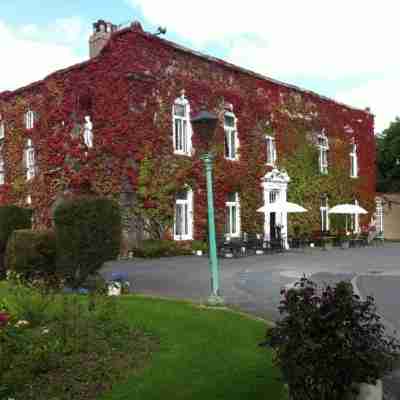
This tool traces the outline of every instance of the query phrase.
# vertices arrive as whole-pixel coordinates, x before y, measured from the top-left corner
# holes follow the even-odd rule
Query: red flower
[[[10,319],[10,315],[6,312],[0,312],[0,327],[2,327],[6,326],[8,322]]]

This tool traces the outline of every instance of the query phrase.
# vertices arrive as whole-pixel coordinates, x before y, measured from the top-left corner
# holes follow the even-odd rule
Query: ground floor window
[[[226,214],[225,233],[230,237],[236,237],[240,235],[240,207],[239,196],[237,192],[229,193],[226,203]]]
[[[376,198],[376,209],[375,213],[376,217],[376,230],[378,234],[379,234],[383,233],[384,229],[383,212],[383,207],[382,200],[378,198],[377,200]]]
[[[328,199],[325,197],[321,199],[321,204],[320,208],[321,216],[321,230],[322,232],[327,231],[329,231],[329,213],[328,215],[329,208]]]
[[[192,190],[188,189],[177,193],[175,200],[174,230],[174,240],[191,240],[193,237],[193,194]]]
[[[351,228],[350,226],[351,231],[355,233],[359,233],[360,229],[359,224],[359,215],[357,214],[352,214],[351,217]],[[354,200],[354,204],[358,206],[359,204],[358,200]]]

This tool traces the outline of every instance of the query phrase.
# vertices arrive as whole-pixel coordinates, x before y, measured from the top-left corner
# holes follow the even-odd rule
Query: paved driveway
[[[316,249],[295,250],[279,254],[254,256],[237,259],[220,259],[221,292],[227,304],[258,316],[274,320],[279,316],[277,309],[279,302],[281,287],[292,284],[305,273],[318,283],[333,284],[343,279],[351,281],[363,297],[369,294],[374,296],[380,312],[384,318],[390,331],[395,329],[400,333],[400,244],[385,244],[384,246],[352,249],[334,249],[327,251]],[[210,292],[210,275],[207,257],[189,256],[147,260],[117,261],[108,263],[102,271],[106,279],[114,271],[124,272],[128,274],[134,291],[152,295],[190,299],[197,302],[205,301]],[[396,371],[385,380],[385,387],[390,389],[391,394],[385,399],[400,399],[400,371]]]
[[[220,259],[221,292],[228,304],[263,317],[274,319],[278,317],[279,292],[281,287],[292,284],[304,273],[317,282],[334,283],[341,279],[354,280],[362,295],[373,294],[382,313],[392,326],[400,330],[400,290],[400,244],[385,244],[385,246],[354,249],[334,249],[327,251],[317,249],[295,250],[280,254],[253,256],[237,259]],[[189,256],[147,260],[117,261],[108,263],[103,269],[104,276],[109,277],[112,271],[128,272],[134,291],[149,294],[170,297],[185,298],[200,302],[206,300],[210,292],[210,275],[207,257]]]

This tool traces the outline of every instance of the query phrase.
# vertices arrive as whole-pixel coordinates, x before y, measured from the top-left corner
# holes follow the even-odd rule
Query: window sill
[[[174,234],[174,241],[192,241],[194,237],[185,235],[179,236],[175,236]]]
[[[233,158],[225,157],[224,156],[225,160],[232,161],[239,161],[239,158]]]
[[[174,155],[184,156],[189,157],[193,156],[191,155],[193,154],[189,153],[178,151],[174,151]]]
[[[269,166],[275,168],[276,167],[276,163],[272,163],[268,162],[267,161],[266,166]]]
[[[359,178],[358,174],[357,176],[350,176],[351,179],[358,179]]]
[[[240,238],[241,234],[240,231],[239,233],[233,234],[225,234],[227,240],[235,239]]]

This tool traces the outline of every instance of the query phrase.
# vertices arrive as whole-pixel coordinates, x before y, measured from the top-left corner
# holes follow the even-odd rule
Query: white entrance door
[[[277,239],[278,231],[280,229],[280,234],[284,241],[285,248],[288,248],[287,233],[287,212],[275,212],[273,213],[268,211],[269,207],[268,206],[275,203],[285,203],[287,200],[287,186],[290,179],[285,171],[280,172],[278,169],[274,169],[265,175],[262,180],[262,184],[264,196],[265,216],[264,229],[264,233],[267,240]]]

